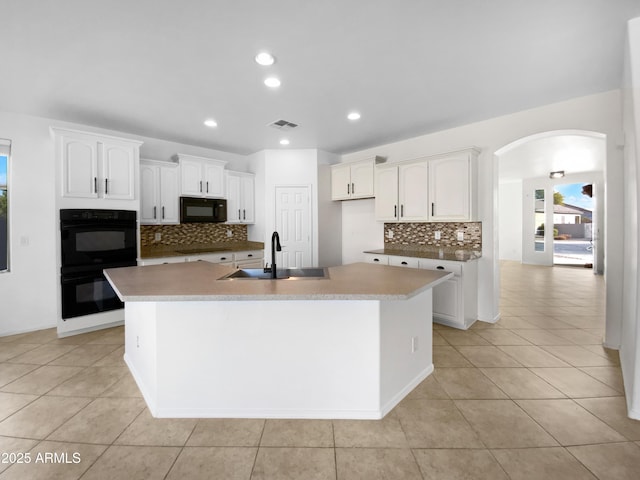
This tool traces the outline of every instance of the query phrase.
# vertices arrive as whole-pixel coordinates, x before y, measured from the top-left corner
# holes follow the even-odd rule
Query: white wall
[[[242,171],[248,168],[246,157],[238,155],[118,132],[43,118],[0,112],[0,136],[12,142],[10,165],[10,252],[11,272],[0,274],[0,304],[3,312],[0,318],[0,336],[56,326],[58,305],[57,288],[59,277],[57,238],[59,230],[56,207],[56,199],[59,192],[55,181],[56,173],[54,142],[49,130],[50,126],[73,129],[140,140],[144,142],[141,148],[141,157],[168,161],[177,153],[185,153],[230,161],[227,167]],[[87,208],[91,208],[91,203],[87,203]]]
[[[498,196],[499,202],[499,259],[522,262],[522,180],[500,184]]]
[[[342,211],[341,202],[331,200],[331,170],[330,165],[339,162],[340,156],[322,151],[318,151],[318,256],[318,266],[334,266],[342,264]]]
[[[625,138],[624,159],[624,198],[625,202],[624,217],[624,283],[622,287],[622,319],[620,357],[625,387],[627,403],[630,417],[640,419],[640,330],[639,326],[638,297],[640,293],[640,272],[638,268],[640,224],[639,219],[640,214],[638,189],[640,184],[640,153],[637,148],[640,137],[640,18],[629,21],[628,28],[627,49],[625,53],[625,73],[623,93],[623,113]]]
[[[375,155],[387,156],[387,163],[455,150],[472,145],[482,149],[479,159],[479,219],[483,224],[483,256],[479,261],[479,319],[492,322],[499,317],[498,208],[498,187],[497,162],[494,153],[502,147],[522,138],[541,132],[572,129],[600,132],[607,135],[607,180],[611,188],[607,192],[609,220],[606,228],[616,232],[623,231],[621,218],[614,218],[622,210],[622,197],[618,194],[622,184],[622,157],[616,142],[621,138],[620,92],[616,90],[549,105],[464,126],[343,155],[342,161],[354,161]],[[612,266],[607,279],[612,298],[616,300],[615,288],[620,289],[622,266],[622,244],[619,234],[612,234],[607,230],[607,264]],[[343,256],[370,248],[372,241],[363,235],[350,235],[343,228]],[[620,301],[614,302],[607,313],[612,319],[620,316]],[[343,206],[343,226],[355,220]],[[370,202],[369,218],[373,218],[373,202]]]

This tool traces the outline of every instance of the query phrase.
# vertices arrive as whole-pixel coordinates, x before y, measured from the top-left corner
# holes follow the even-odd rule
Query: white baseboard
[[[386,404],[382,406],[381,411],[381,416],[378,418],[383,418],[415,388],[434,371],[434,366],[435,365],[431,364],[421,372],[406,386],[399,392],[392,397]]]

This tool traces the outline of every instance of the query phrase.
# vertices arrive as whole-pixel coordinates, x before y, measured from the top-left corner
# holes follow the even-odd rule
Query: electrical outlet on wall
[[[457,234],[457,240],[459,241],[463,241],[464,239],[464,233],[462,231],[458,231]]]
[[[439,231],[435,231],[434,236],[435,240],[440,240],[441,238],[441,232]]]
[[[226,234],[227,238],[228,236],[229,238],[233,236],[233,231],[229,229],[227,229]]]
[[[154,240],[156,241],[160,241],[162,237],[162,234],[160,232],[156,232],[154,236]]]
[[[388,230],[387,234],[387,238],[389,239],[393,239],[394,238],[394,234],[393,230]]]

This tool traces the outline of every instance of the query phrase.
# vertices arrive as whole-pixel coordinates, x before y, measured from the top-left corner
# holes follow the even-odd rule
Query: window
[[[10,141],[0,139],[0,272],[4,272],[9,270],[9,252],[8,229],[9,205],[8,193],[9,175]]]

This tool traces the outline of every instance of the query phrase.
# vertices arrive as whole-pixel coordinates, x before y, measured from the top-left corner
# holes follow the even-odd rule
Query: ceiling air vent
[[[278,120],[268,125],[268,126],[281,130],[290,130],[294,128],[298,127],[298,125],[294,123],[284,120]]]

